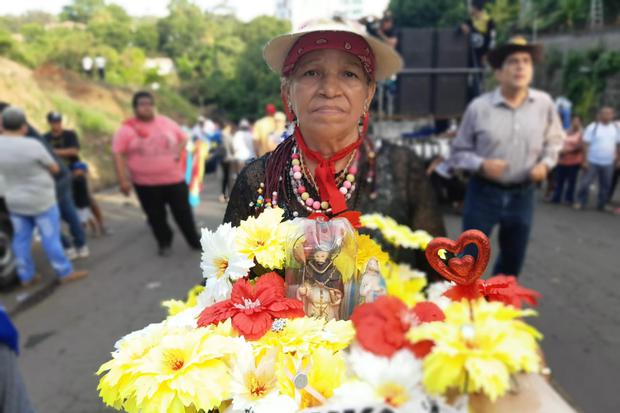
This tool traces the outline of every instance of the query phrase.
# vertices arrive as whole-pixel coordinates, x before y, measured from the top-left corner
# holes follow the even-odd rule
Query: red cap
[[[276,108],[274,104],[270,103],[265,106],[265,112],[269,115],[274,115],[276,112]]]

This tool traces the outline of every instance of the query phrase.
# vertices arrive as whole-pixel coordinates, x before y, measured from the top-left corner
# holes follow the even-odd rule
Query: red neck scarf
[[[305,157],[312,160],[318,164],[314,171],[314,175],[318,188],[321,200],[328,201],[332,209],[332,213],[335,215],[347,210],[346,200],[344,196],[337,187],[335,181],[335,163],[349,155],[358,148],[364,140],[361,138],[339,151],[328,159],[326,159],[318,152],[311,150],[306,144],[298,127],[295,130],[295,138],[298,146]]]

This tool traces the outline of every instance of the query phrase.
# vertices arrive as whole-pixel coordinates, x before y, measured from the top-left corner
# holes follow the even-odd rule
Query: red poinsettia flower
[[[533,306],[537,306],[537,301],[541,294],[536,291],[522,287],[517,281],[517,277],[500,274],[482,282],[480,288],[481,293],[488,301],[499,301],[517,308],[521,308],[523,302]]]
[[[420,358],[428,354],[433,344],[427,341],[415,343],[410,343],[405,336],[411,327],[426,322],[443,320],[445,316],[439,307],[432,303],[426,302],[417,304],[413,309],[409,309],[400,299],[392,296],[382,296],[374,302],[363,304],[355,309],[351,317],[353,323],[356,330],[356,339],[364,349],[377,355],[390,357],[398,351],[405,348],[410,350]]]
[[[215,304],[204,309],[198,319],[198,326],[205,327],[212,324],[216,324],[231,318],[233,327],[248,340],[257,340],[270,330],[274,319],[279,318],[296,318],[304,316],[303,304],[300,300],[285,298],[285,282],[277,273],[273,272],[261,276],[254,285],[245,279],[239,280],[234,284],[230,299]]]
[[[474,283],[470,285],[456,285],[443,294],[453,301],[459,301],[463,299],[474,300],[483,297],[489,301],[498,301],[507,305],[511,305],[517,308],[521,308],[524,301],[532,306],[537,305],[537,301],[541,295],[536,291],[522,287],[517,281],[516,276],[508,276],[501,274],[485,280],[478,280]]]

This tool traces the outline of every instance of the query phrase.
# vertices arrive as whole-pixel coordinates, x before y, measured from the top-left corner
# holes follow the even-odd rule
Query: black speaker
[[[399,49],[404,60],[406,69],[429,69],[428,73],[405,73],[398,76],[397,95],[397,115],[408,117],[418,117],[431,115],[438,119],[457,117],[463,113],[467,104],[467,74],[447,74],[437,73],[437,69],[468,68],[469,47],[467,37],[453,29],[418,29],[406,28],[401,31],[401,36],[399,40]]]
[[[398,49],[403,59],[406,68],[427,68],[433,66],[434,36],[435,29],[431,28],[423,28],[417,29],[407,28],[403,28],[400,33],[400,37],[398,45]]]
[[[417,117],[426,116],[431,114],[432,82],[432,76],[428,75],[407,75],[399,75],[397,89],[397,114],[403,116],[408,116]]]

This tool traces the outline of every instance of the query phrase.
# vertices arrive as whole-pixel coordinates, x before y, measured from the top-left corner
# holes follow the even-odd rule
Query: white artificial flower
[[[353,347],[349,356],[349,363],[352,370],[360,381],[365,384],[351,384],[335,392],[340,398],[349,397],[355,397],[351,401],[361,397],[382,402],[404,413],[423,413],[430,412],[431,407],[428,396],[423,391],[421,381],[423,375],[422,364],[409,350],[402,350],[396,353],[391,358],[377,356],[358,347]],[[363,392],[372,392],[372,395],[361,393]],[[348,396],[345,392],[352,392]]]
[[[177,314],[166,319],[165,322],[166,326],[191,328],[193,329],[198,328],[197,319],[205,307],[198,305],[191,308],[184,310]]]
[[[443,295],[448,290],[456,285],[454,282],[448,281],[439,282],[431,283],[427,289],[426,293],[427,293],[428,300],[434,303],[444,310],[449,306],[452,301],[447,297]]]
[[[247,276],[250,269],[254,266],[254,262],[244,254],[238,251],[236,244],[236,228],[233,228],[230,223],[220,225],[214,233],[206,228],[202,229],[201,245],[203,249],[201,267],[203,271],[203,275],[206,279],[205,289],[206,293],[203,297],[203,302],[214,301],[209,304],[230,298],[232,287],[232,282]]]
[[[231,389],[232,403],[227,413],[244,413],[248,411],[255,413],[295,413],[298,409],[298,405],[291,397],[283,395],[277,390],[277,383],[275,363],[277,353],[275,349],[267,352],[257,364],[252,345],[246,342],[237,353],[232,373]]]

